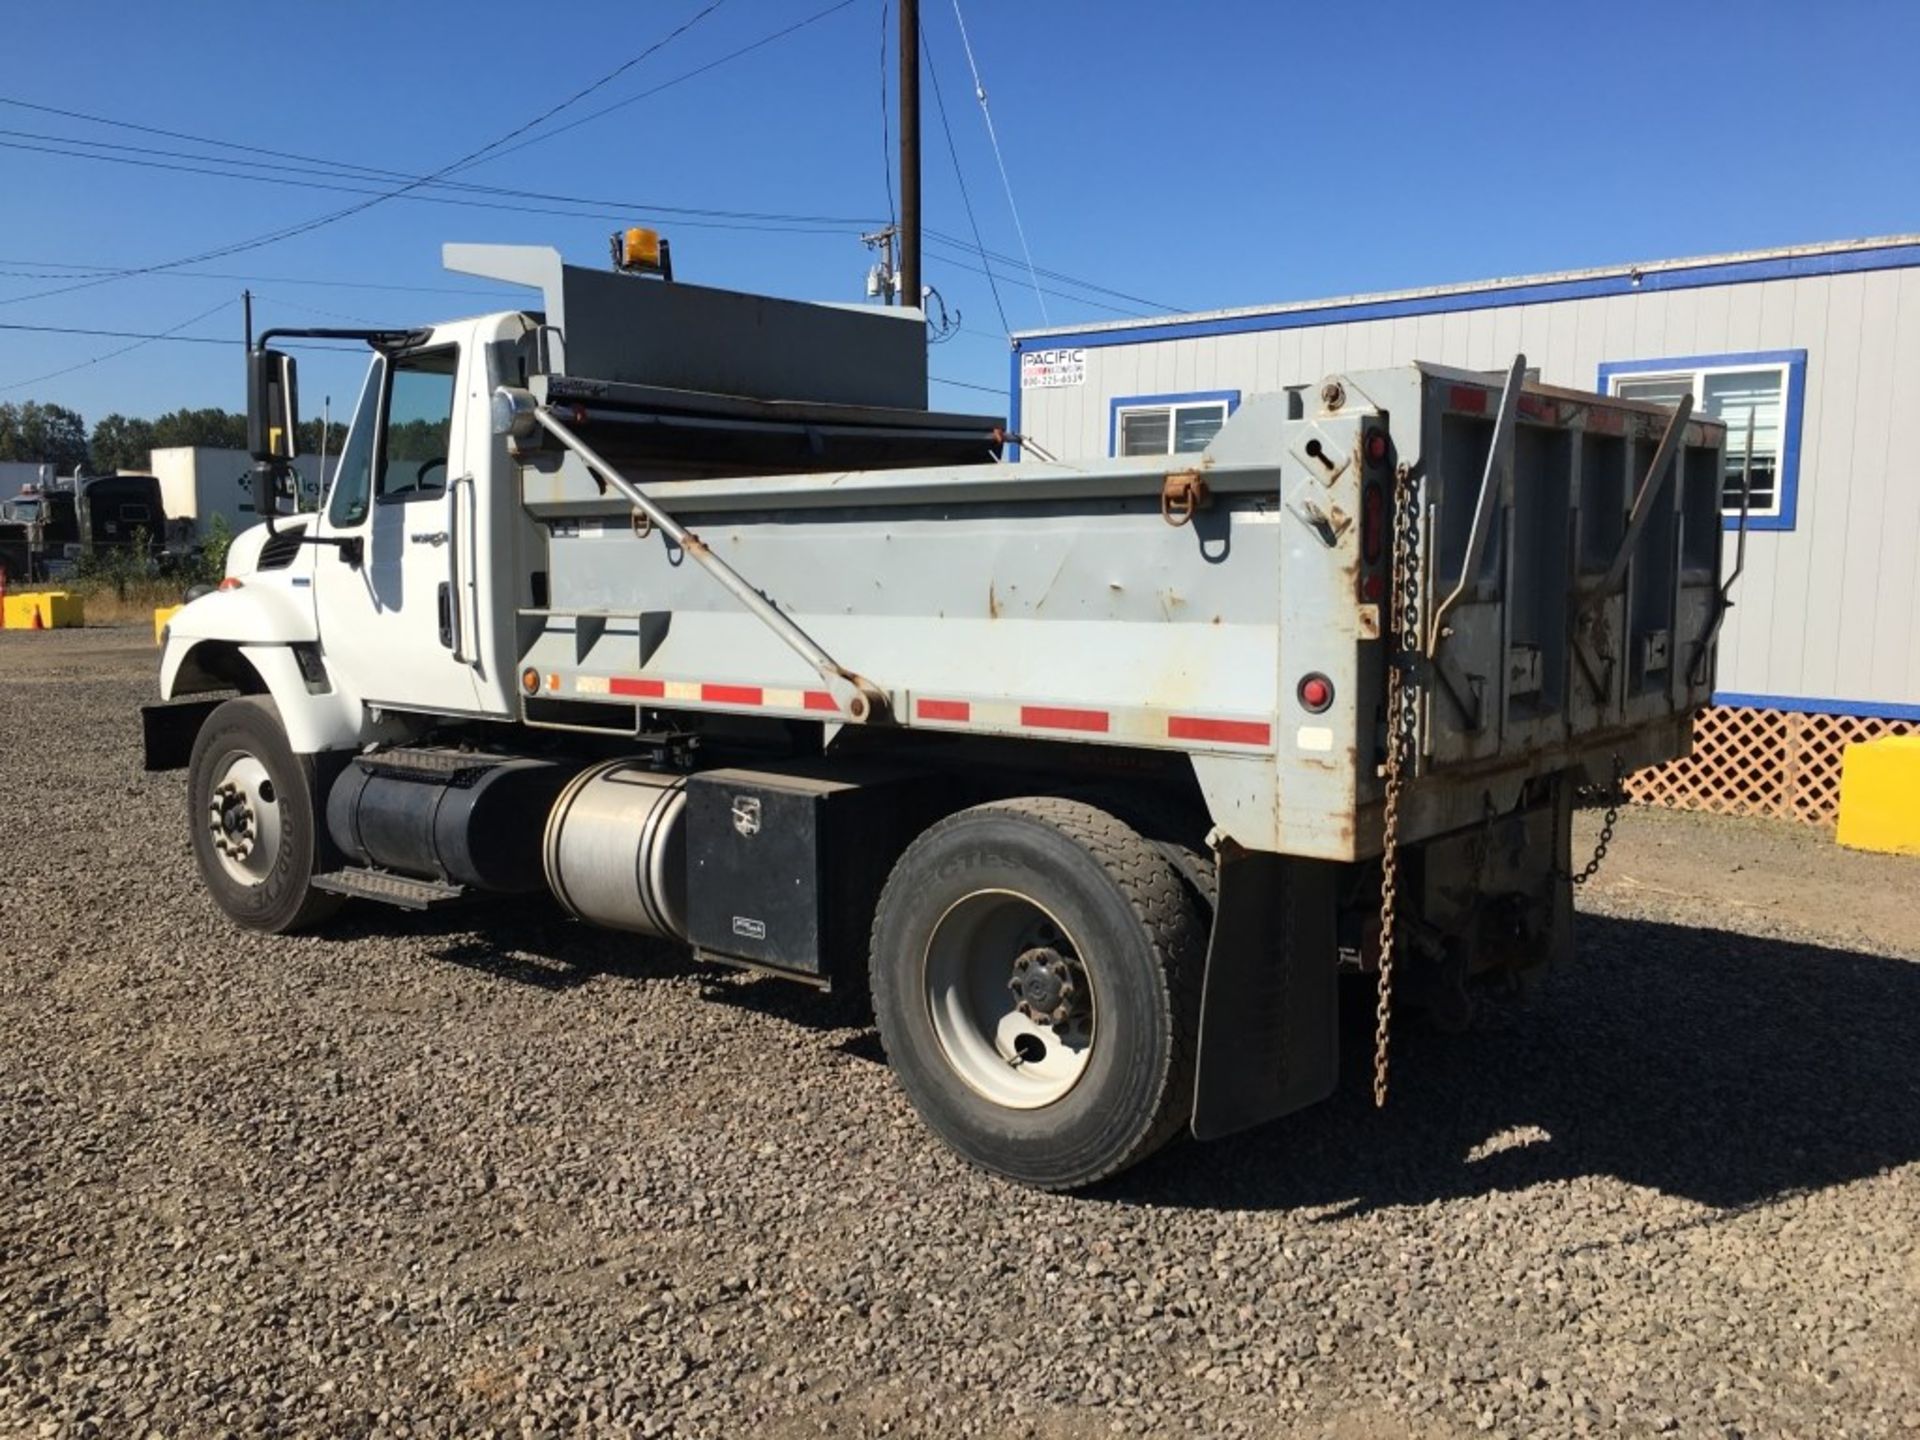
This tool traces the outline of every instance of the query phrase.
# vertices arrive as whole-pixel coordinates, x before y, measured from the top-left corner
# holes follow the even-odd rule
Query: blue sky
[[[962,0],[1035,264],[1171,308],[1211,308],[1920,229],[1920,96],[1886,62],[1920,54],[1920,5],[1766,3],[1685,5],[1146,3],[1141,0]],[[257,324],[412,324],[516,304],[438,268],[442,240],[554,243],[576,262],[599,264],[616,220],[654,220],[670,235],[683,279],[810,298],[859,299],[869,258],[856,236],[888,212],[880,121],[881,0],[854,0],[785,37],[577,127],[461,171],[460,182],[593,200],[570,206],[475,191],[438,195],[522,210],[391,199],[335,224],[221,259],[36,298],[94,270],[151,266],[269,233],[370,197],[312,186],[391,189],[391,182],[280,171],[281,185],[198,174],[218,148],[0,103],[0,323],[160,331],[222,306],[180,334],[237,336],[241,286],[255,289]],[[187,6],[6,0],[1,98],[411,175],[436,170],[537,116],[699,13],[710,0],[576,7],[357,0],[275,5],[206,0]],[[23,386],[131,342],[0,330],[0,400],[50,399],[98,417],[243,403],[239,349],[163,342]],[[1020,266],[997,263],[999,305],[964,248],[931,245],[925,272],[963,324],[930,358],[935,376],[1005,392],[1005,327],[1093,321],[1148,307],[1051,280],[1043,303]],[[682,75],[828,8],[834,0],[727,0],[656,54],[530,133],[533,137]],[[988,249],[1020,251],[968,73],[951,0],[922,0],[927,39],[973,207]],[[927,225],[951,237],[971,236],[931,85],[923,83]],[[301,390],[308,414],[355,393],[359,359],[304,358]],[[934,403],[994,410],[994,394],[937,383]],[[665,212],[656,206],[809,218],[766,221]],[[77,140],[176,152],[100,151]]]

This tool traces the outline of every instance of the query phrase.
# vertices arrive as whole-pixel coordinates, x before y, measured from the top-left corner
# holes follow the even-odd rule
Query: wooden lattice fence
[[[1628,797],[1640,802],[1722,814],[1769,815],[1825,826],[1836,824],[1843,752],[1847,744],[1920,731],[1917,722],[1754,708],[1710,707],[1697,716],[1691,756],[1632,775],[1627,784]]]

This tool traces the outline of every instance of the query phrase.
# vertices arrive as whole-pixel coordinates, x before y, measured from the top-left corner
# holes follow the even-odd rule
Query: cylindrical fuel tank
[[[539,836],[554,799],[571,770],[541,758],[506,759],[437,751],[356,757],[329,790],[326,807],[327,828],[339,849],[354,863],[484,890],[511,893],[538,891],[541,881]]]
[[[610,927],[671,939],[685,939],[686,902],[685,794],[682,777],[659,773],[632,759],[602,763],[579,774],[554,803],[544,834],[544,863],[548,886],[565,907],[579,918]]]

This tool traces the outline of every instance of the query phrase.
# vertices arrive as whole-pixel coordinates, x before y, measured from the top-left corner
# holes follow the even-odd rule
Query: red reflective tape
[[[665,694],[665,683],[659,680],[618,677],[613,677],[608,681],[609,693],[616,695],[649,698],[662,698]]]
[[[703,683],[700,691],[702,701],[710,703],[757,706],[763,704],[763,692],[762,687]]]
[[[1108,712],[1046,706],[1021,706],[1020,723],[1024,726],[1095,733],[1108,733],[1110,722]]]
[[[918,719],[933,721],[970,722],[971,716],[970,702],[954,700],[928,699],[916,699],[916,715]]]
[[[1183,716],[1171,716],[1167,723],[1167,732],[1170,739],[1217,741],[1246,745],[1267,746],[1272,745],[1272,726],[1266,722],[1230,720]]]
[[[1451,409],[1472,413],[1484,414],[1487,408],[1487,391],[1469,386],[1455,386],[1450,389],[1449,404]]]
[[[838,713],[839,707],[829,692],[808,690],[804,696],[804,706],[807,710],[824,711]]]

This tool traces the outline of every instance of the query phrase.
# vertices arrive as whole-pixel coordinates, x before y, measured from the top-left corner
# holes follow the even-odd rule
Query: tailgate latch
[[[1169,525],[1177,528],[1188,523],[1197,510],[1207,508],[1211,500],[1209,485],[1198,470],[1169,474],[1164,478],[1160,499],[1162,519]]]

